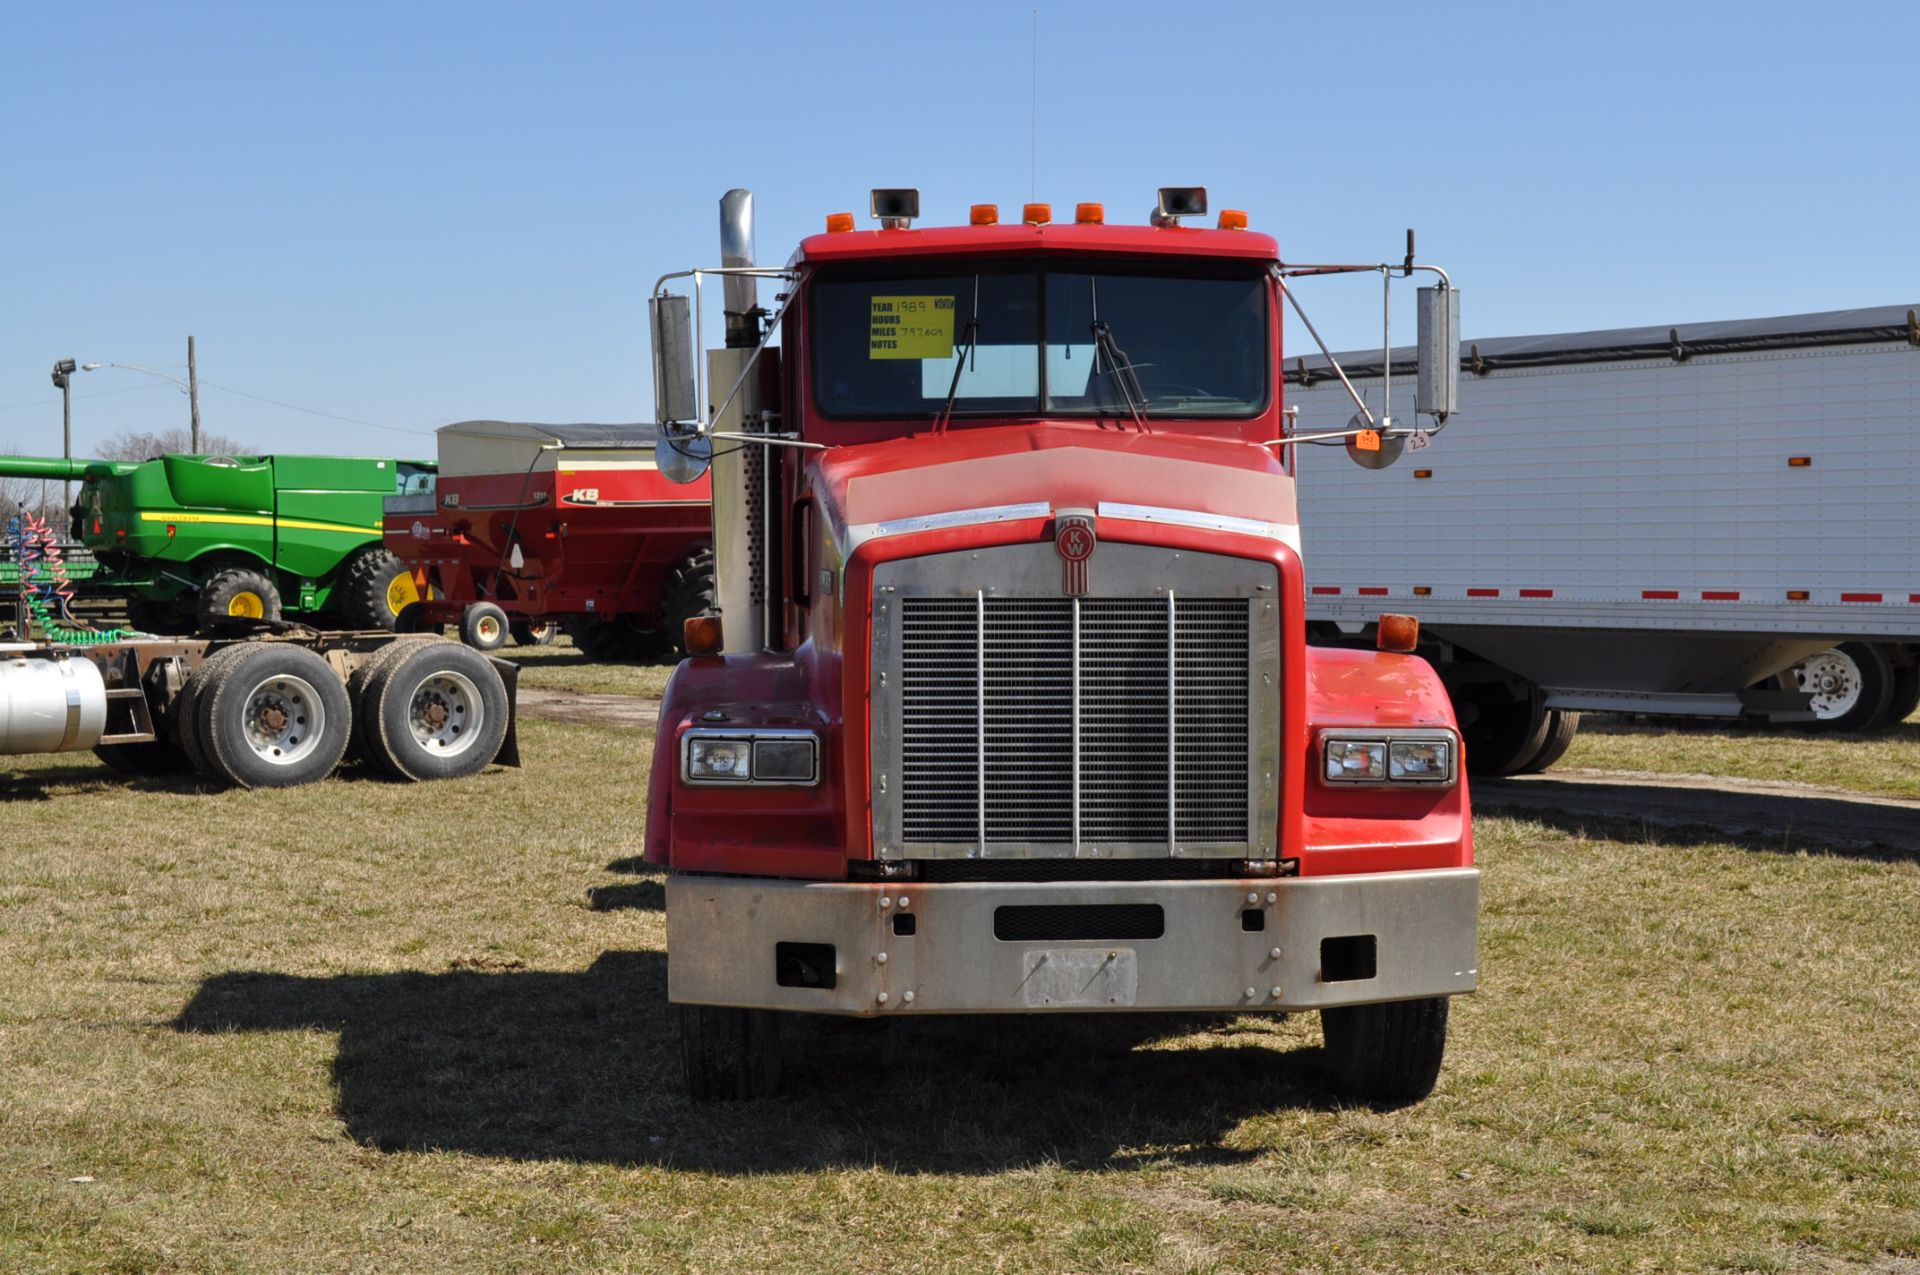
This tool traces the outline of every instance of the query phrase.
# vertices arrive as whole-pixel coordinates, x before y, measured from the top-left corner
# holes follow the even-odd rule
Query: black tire
[[[395,633],[402,612],[419,601],[410,571],[396,556],[382,546],[374,545],[361,550],[349,560],[335,587],[336,611],[342,624],[349,629],[377,629]]]
[[[679,1005],[679,1015],[683,1062],[689,1095],[696,1102],[753,1100],[773,1094],[779,1079],[779,1046],[778,1017],[771,1011],[700,1005]]]
[[[1903,665],[1894,668],[1893,690],[1889,707],[1883,719],[1883,724],[1889,726],[1899,726],[1920,709],[1920,664]]]
[[[600,663],[633,663],[654,661],[669,655],[673,648],[668,635],[661,631],[644,627],[639,618],[629,615],[618,615],[609,620],[586,618],[573,622],[568,629],[577,647],[588,660]]]
[[[1551,720],[1537,688],[1528,685],[1525,695],[1518,699],[1506,698],[1500,687],[1483,687],[1461,727],[1466,767],[1470,775],[1498,777],[1515,774],[1545,748]]]
[[[1848,642],[1810,657],[1781,676],[1786,687],[1812,692],[1816,720],[1801,724],[1803,729],[1820,733],[1868,730],[1884,721],[1893,703],[1895,676],[1891,662],[1882,648],[1866,642]]]
[[[412,643],[397,656],[379,667],[367,681],[360,700],[369,716],[361,735],[366,758],[395,778],[408,781],[460,778],[480,772],[495,759],[507,733],[509,706],[504,683],[488,658],[467,646],[444,641]]]
[[[551,619],[512,621],[508,629],[516,645],[529,646],[550,646],[559,635],[561,628],[559,622]]]
[[[281,619],[282,603],[277,587],[265,572],[249,567],[233,567],[218,571],[201,587],[196,613],[200,632],[215,633],[260,622],[273,622]]]
[[[197,729],[201,747],[216,776],[241,787],[290,787],[319,781],[332,773],[344,754],[351,736],[352,712],[345,686],[324,658],[302,647],[274,642],[243,645],[238,656],[218,667],[200,693],[197,708]]]
[[[1559,761],[1571,747],[1577,733],[1580,719],[1579,713],[1555,709],[1547,711],[1547,725],[1543,745],[1535,756],[1516,769],[1515,773],[1542,773]]]
[[[510,622],[503,609],[491,602],[476,602],[468,606],[463,613],[459,627],[461,641],[478,651],[489,652],[500,649],[506,645],[510,630]]]
[[[176,745],[193,770],[205,778],[227,782],[215,767],[204,746],[201,728],[201,700],[203,691],[221,676],[221,670],[250,649],[245,643],[220,648],[209,655],[189,677],[171,708],[169,727]]]
[[[194,633],[196,620],[191,610],[174,601],[160,601],[135,595],[128,598],[126,606],[129,627],[139,632],[160,636],[184,636]]]
[[[1449,1010],[1448,997],[1422,999],[1322,1009],[1321,1016],[1329,1078],[1338,1093],[1349,1099],[1382,1108],[1402,1106],[1427,1097],[1435,1087],[1444,1056]]]
[[[686,658],[685,621],[698,616],[714,614],[717,609],[717,595],[714,572],[714,553],[711,545],[701,545],[692,550],[677,564],[664,592],[662,611],[662,631],[676,658]]]
[[[375,760],[368,739],[368,727],[377,714],[376,706],[367,691],[376,675],[419,643],[440,640],[432,635],[399,635],[394,641],[382,647],[355,668],[347,679],[347,692],[353,708],[353,722],[348,755],[371,763]]]
[[[152,741],[118,745],[96,746],[92,751],[105,765],[119,773],[134,778],[146,778],[177,775],[192,772],[194,764],[184,751],[172,740],[160,738]]]

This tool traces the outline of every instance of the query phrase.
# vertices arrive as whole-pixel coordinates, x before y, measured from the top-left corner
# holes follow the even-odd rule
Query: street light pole
[[[188,372],[191,424],[191,450],[195,455],[201,452],[201,431],[196,359],[194,337],[190,334],[188,338]]]
[[[54,385],[62,391],[63,419],[63,457],[71,460],[71,440],[70,377],[79,367],[73,358],[57,360],[53,368],[52,377]],[[71,508],[70,482],[63,478],[63,509]]]

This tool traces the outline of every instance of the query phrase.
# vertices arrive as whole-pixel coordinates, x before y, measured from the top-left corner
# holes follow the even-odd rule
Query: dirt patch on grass
[[[517,695],[519,716],[559,722],[592,724],[652,731],[656,728],[660,704],[658,699],[632,695],[583,693],[569,690],[531,688],[523,685]]]

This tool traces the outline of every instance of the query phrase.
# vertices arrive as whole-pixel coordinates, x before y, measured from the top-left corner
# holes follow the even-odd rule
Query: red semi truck
[[[1451,409],[1458,294],[1437,267],[1400,265],[1298,266],[1231,210],[1203,228],[1204,189],[1164,188],[1149,225],[1109,225],[1096,204],[1059,223],[1039,204],[1006,223],[984,204],[961,227],[917,229],[917,192],[874,191],[872,231],[837,213],[778,270],[754,267],[747,192],[722,200],[723,266],[664,277],[651,302],[663,473],[683,480],[711,471],[720,614],[687,625],[691,650],[666,689],[652,771],[644,856],[668,875],[669,998],[679,1005],[687,1081],[696,1098],[750,1097],[773,1086],[783,1014],[902,1016],[1052,1012],[1320,1012],[1334,1084],[1356,1100],[1393,1104],[1425,1096],[1440,1071],[1451,996],[1475,988],[1478,885],[1458,731],[1444,686],[1414,654],[1309,648],[1290,446],[1339,443],[1376,468],[1421,434],[1362,403],[1353,421],[1305,432],[1283,404],[1281,315],[1298,276],[1344,271],[1437,275],[1421,292],[1422,402],[1436,429]],[[706,281],[723,283],[728,347],[693,359]],[[1413,633],[1383,621],[1383,645],[1412,649]],[[778,310],[759,307],[758,278],[778,279]]]

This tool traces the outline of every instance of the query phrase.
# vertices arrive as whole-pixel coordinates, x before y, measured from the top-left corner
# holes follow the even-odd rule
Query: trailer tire
[[[226,782],[225,777],[217,770],[204,745],[201,706],[203,692],[220,674],[220,670],[250,649],[244,644],[234,644],[213,651],[187,679],[171,711],[171,730],[175,743],[194,771],[206,778]]]
[[[376,707],[367,692],[372,680],[380,671],[420,643],[439,640],[432,635],[401,635],[375,652],[352,671],[347,680],[348,697],[353,707],[353,722],[349,746],[349,755],[362,761],[375,762],[368,739],[368,728],[376,715]]]
[[[779,1075],[779,1036],[777,1015],[768,1010],[685,1004],[678,1006],[683,1061],[689,1096],[696,1102],[752,1100],[770,1095],[777,1086]]]
[[[195,767],[186,753],[171,740],[162,738],[149,741],[129,744],[96,746],[92,751],[107,766],[120,774],[134,778],[149,778],[190,773]]]
[[[255,622],[278,622],[282,617],[282,601],[277,588],[265,572],[249,567],[229,567],[216,572],[201,587],[196,614],[200,631],[212,633]]]
[[[1580,713],[1555,709],[1547,711],[1547,727],[1543,744],[1535,756],[1517,768],[1514,773],[1531,774],[1544,772],[1564,757],[1574,741],[1580,721]]]
[[[473,649],[484,652],[495,651],[505,646],[509,636],[510,624],[505,611],[495,603],[482,601],[470,604],[463,612],[459,627],[460,639]]]
[[[550,646],[560,634],[560,623],[551,619],[513,621],[508,628],[516,645],[529,646]]]
[[[250,788],[289,787],[315,782],[330,775],[345,753],[351,734],[352,712],[345,685],[324,658],[305,648],[284,643],[262,643],[239,647],[240,655],[217,668],[199,696],[198,727],[201,745],[216,775],[238,786]]]
[[[1884,719],[1884,724],[1893,727],[1901,725],[1920,708],[1920,663],[1895,667],[1891,702]]]
[[[1884,720],[1893,704],[1895,674],[1890,660],[1880,647],[1864,642],[1847,642],[1807,658],[1782,675],[1783,685],[1811,693],[1815,721],[1800,724],[1803,730],[1821,733],[1869,730]]]
[[[396,556],[382,546],[374,545],[361,550],[348,561],[336,587],[338,616],[348,629],[378,629],[390,632],[398,631],[399,619],[408,607],[419,603],[419,594],[410,571]]]
[[[488,658],[472,648],[449,642],[408,643],[401,653],[380,665],[368,679],[360,698],[365,719],[361,736],[364,756],[394,778],[412,782],[466,777],[485,769],[498,754],[508,730],[510,707],[504,683]]]
[[[1530,685],[1521,699],[1476,700],[1477,711],[1461,727],[1467,771],[1470,775],[1496,777],[1516,774],[1546,748],[1550,720],[1539,689]]]
[[[1322,1009],[1321,1020],[1329,1078],[1341,1096],[1379,1108],[1401,1107],[1429,1096],[1435,1086],[1444,1057],[1449,1011],[1448,997],[1420,999]]]
[[[693,549],[677,564],[665,589],[662,608],[662,624],[665,637],[676,658],[686,659],[685,623],[688,619],[716,613],[717,595],[714,571],[714,552],[711,545],[701,545]]]

